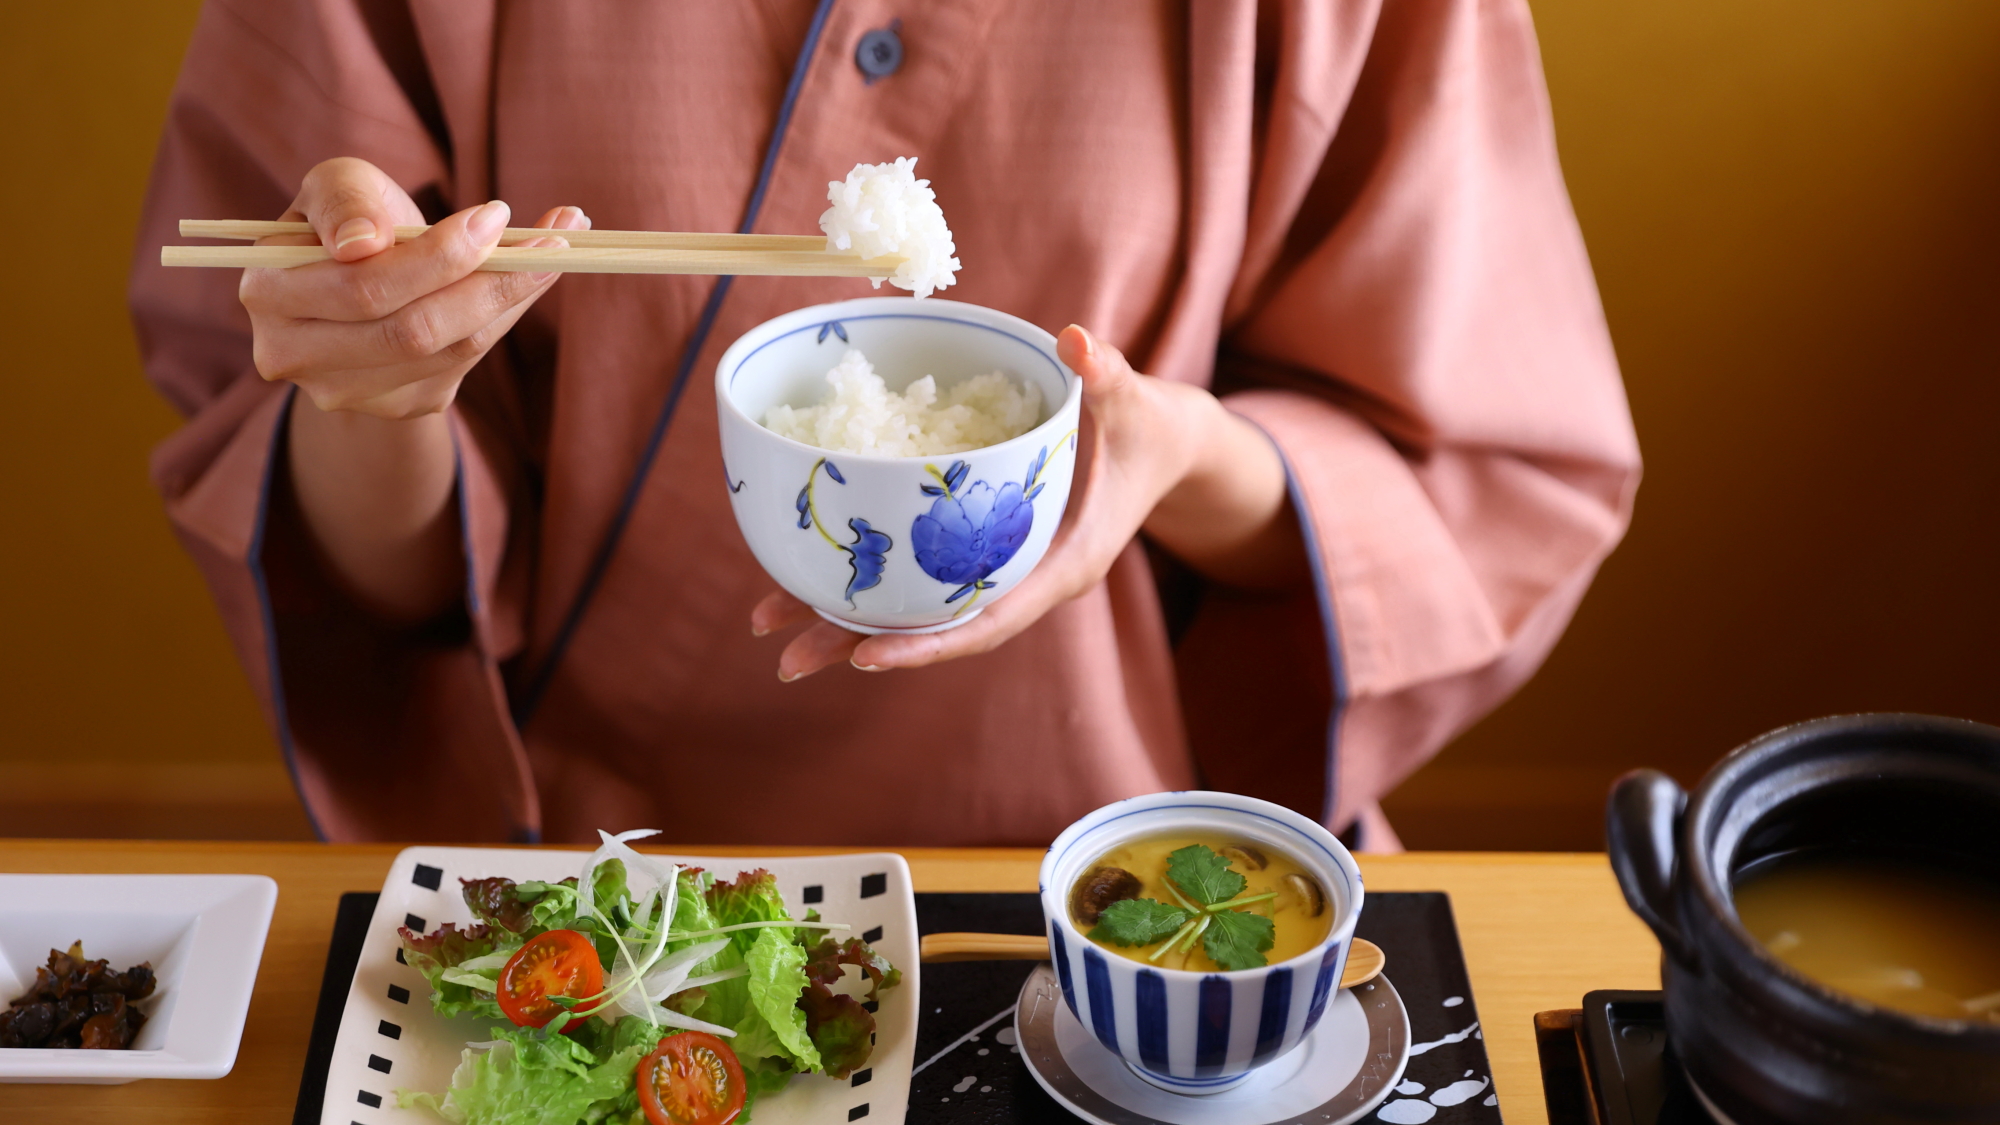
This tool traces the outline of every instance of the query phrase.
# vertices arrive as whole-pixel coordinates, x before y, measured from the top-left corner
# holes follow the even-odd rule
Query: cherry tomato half
[[[738,1116],[744,1106],[746,1086],[740,1064],[732,1049],[720,1039],[704,1032],[683,1031],[664,1038],[653,1053],[641,1060],[635,1076],[642,1106],[651,1125],[727,1125]]]
[[[555,996],[590,998],[604,991],[603,972],[596,949],[587,937],[573,930],[551,930],[524,944],[506,963],[498,978],[497,1000],[504,1014],[517,1026],[543,1027],[565,1010],[549,998]]]

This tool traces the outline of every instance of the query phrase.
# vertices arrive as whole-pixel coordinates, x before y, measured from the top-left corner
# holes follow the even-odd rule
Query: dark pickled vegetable
[[[1143,885],[1136,875],[1122,868],[1107,865],[1095,868],[1079,879],[1072,891],[1070,904],[1073,917],[1081,927],[1092,927],[1098,923],[1104,910],[1116,902],[1139,897]]]
[[[157,983],[149,962],[134,966],[121,973],[110,971],[107,961],[85,959],[80,941],[65,952],[51,949],[46,967],[38,969],[33,987],[0,1012],[0,1048],[46,1048],[127,1049],[148,1018],[133,1005],[154,993]]]

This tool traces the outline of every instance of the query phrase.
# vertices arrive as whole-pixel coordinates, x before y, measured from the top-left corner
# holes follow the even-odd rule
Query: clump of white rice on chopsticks
[[[951,232],[928,181],[914,177],[916,158],[906,157],[882,164],[859,164],[841,181],[829,182],[828,199],[832,206],[819,218],[829,252],[854,252],[864,259],[900,254],[904,259],[891,276],[872,279],[878,289],[883,279],[921,299],[952,284],[959,265]]]
[[[1027,432],[1040,422],[1042,397],[1039,387],[997,371],[976,375],[939,392],[934,377],[928,374],[912,382],[902,393],[893,392],[860,350],[850,348],[826,377],[833,393],[826,401],[798,409],[781,403],[767,412],[765,426],[782,436],[827,450],[897,457],[950,454],[996,445]]]

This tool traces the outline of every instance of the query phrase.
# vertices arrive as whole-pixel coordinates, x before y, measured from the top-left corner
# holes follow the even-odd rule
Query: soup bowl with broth
[[[1235,794],[1175,791],[1138,797],[1103,807],[1073,824],[1051,845],[1040,870],[1040,890],[1053,960],[1065,1001],[1078,1022],[1143,1080],[1174,1093],[1200,1095],[1232,1090],[1255,1070],[1295,1048],[1318,1023],[1340,979],[1363,900],[1362,880],[1351,855],[1322,825],[1281,806]]]
[[[1691,795],[1651,770],[1625,776],[1613,790],[1607,825],[1612,864],[1628,902],[1660,939],[1669,1042],[1696,1093],[1717,1120],[1735,1125],[1883,1125],[2000,1121],[2000,730],[1957,720],[1905,715],[1856,715],[1807,722],[1767,734],[1724,758]]]

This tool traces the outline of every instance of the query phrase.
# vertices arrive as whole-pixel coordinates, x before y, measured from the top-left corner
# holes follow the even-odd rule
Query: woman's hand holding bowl
[[[1232,413],[1206,390],[1136,373],[1119,351],[1074,324],[1058,337],[1059,358],[1084,382],[1084,483],[1046,556],[1014,591],[959,628],[927,635],[863,635],[820,621],[792,639],[780,657],[779,678],[793,681],[845,658],[866,671],[921,666],[991,650],[1021,632],[1057,605],[1086,592],[1102,581],[1135,535],[1142,530],[1166,550],[1212,579],[1241,587],[1268,589],[1302,578],[1306,561],[1297,521],[1290,510],[1284,466],[1275,447],[1257,426]],[[770,595],[753,610],[752,628],[759,636],[814,617],[811,607],[781,590]]]

